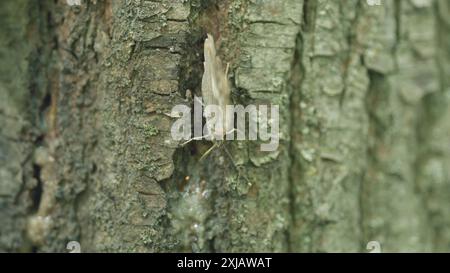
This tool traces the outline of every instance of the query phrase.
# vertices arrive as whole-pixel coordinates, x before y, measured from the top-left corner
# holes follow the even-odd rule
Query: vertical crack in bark
[[[437,70],[438,83],[438,89],[431,93],[425,95],[420,101],[419,118],[416,125],[417,143],[421,144],[414,163],[414,172],[416,192],[419,196],[425,211],[427,222],[431,226],[430,231],[432,231],[431,240],[433,252],[445,251],[449,238],[445,236],[446,228],[442,226],[446,219],[440,219],[448,216],[443,208],[437,208],[432,204],[441,198],[440,194],[445,194],[446,189],[440,189],[437,182],[441,182],[427,172],[429,167],[439,162],[445,166],[446,158],[445,151],[439,151],[434,147],[438,141],[445,141],[446,136],[442,137],[439,133],[440,121],[445,120],[449,103],[447,98],[448,78],[445,71],[445,63],[449,61],[446,51],[449,46],[448,42],[441,37],[448,37],[448,26],[442,15],[449,11],[445,9],[444,1],[434,1],[431,12],[433,13],[435,21],[434,30],[435,54],[434,59]],[[439,172],[436,168],[435,172]]]
[[[41,168],[38,164],[33,164],[33,176],[36,180],[37,182],[36,186],[32,189],[30,197],[32,201],[32,213],[36,213],[38,211],[39,207],[42,197],[43,186],[41,178]]]
[[[317,1],[305,0],[303,4],[303,19],[301,23],[299,32],[297,35],[294,55],[291,67],[289,86],[290,90],[289,106],[290,118],[289,122],[290,134],[290,140],[288,148],[289,156],[288,176],[289,182],[289,205],[290,225],[287,234],[287,244],[289,252],[299,251],[298,246],[293,246],[294,242],[300,238],[293,234],[294,230],[301,228],[297,226],[297,215],[299,208],[297,202],[298,194],[296,188],[296,183],[303,181],[302,166],[299,156],[299,152],[296,147],[302,142],[301,130],[303,125],[301,121],[302,111],[300,104],[302,100],[302,91],[303,81],[306,76],[306,69],[301,58],[305,57],[304,50],[305,37],[306,33],[313,33],[315,22],[315,17],[317,5]],[[305,249],[311,249],[307,245]]]
[[[348,81],[348,75],[349,67],[351,63],[353,55],[353,51],[357,50],[358,44],[357,46],[358,25],[362,9],[362,5],[363,1],[357,1],[355,11],[355,18],[351,23],[352,27],[348,34],[347,41],[348,48],[346,56],[344,60],[343,69],[344,69],[343,76],[343,82],[344,86],[339,99],[339,104],[342,109],[343,105],[347,91]],[[341,9],[341,15],[344,13]],[[339,7],[342,8],[342,3]]]
[[[317,1],[315,0],[304,0],[303,9],[303,20],[301,24],[301,29],[302,27],[303,32],[313,32],[313,31],[315,27],[315,19],[316,15]]]
[[[35,166],[42,195],[34,213],[29,220],[28,233],[32,235],[32,240],[40,244],[35,246],[37,251],[63,251],[68,240],[81,240],[80,234],[83,223],[78,217],[78,208],[81,194],[85,189],[91,178],[93,167],[93,156],[98,135],[95,128],[96,92],[97,84],[91,80],[98,77],[98,61],[95,50],[97,39],[98,21],[105,5],[88,2],[79,9],[72,8],[64,2],[55,3],[51,2],[40,2],[39,27],[42,37],[40,54],[44,55],[36,66],[40,72],[38,79],[44,78],[46,84],[44,89],[41,85],[41,92],[45,91],[42,104],[39,110],[42,120],[40,124],[45,130],[42,135],[42,139],[35,151]]]
[[[382,74],[367,68],[367,70],[369,81],[368,90],[366,94],[366,108],[369,122],[368,129],[368,140],[366,161],[368,161],[367,168],[364,173],[364,176],[360,183],[359,200],[359,206],[360,220],[359,222],[362,236],[361,237],[361,250],[364,250],[367,240],[372,240],[372,234],[369,233],[369,229],[366,229],[365,225],[367,218],[365,217],[368,212],[368,209],[371,205],[366,198],[370,193],[370,188],[366,186],[366,181],[372,178],[371,174],[373,170],[378,168],[378,163],[376,159],[376,150],[379,139],[382,139],[382,132],[384,129],[377,118],[377,114],[376,112],[380,104],[383,103],[383,87],[379,88],[385,80],[385,76]]]
[[[394,57],[396,62],[395,62],[397,66],[396,68],[398,69],[398,61],[397,54],[398,46],[400,43],[401,39],[402,23],[401,19],[402,7],[402,0],[394,0],[394,4],[395,28],[395,44],[392,50],[392,54]]]
[[[25,244],[29,246],[32,252],[39,252],[41,245],[30,237],[33,232],[29,224],[31,219],[38,214],[43,198],[45,187],[45,181],[42,180],[42,167],[35,157],[37,150],[46,145],[45,140],[46,136],[49,132],[49,126],[47,117],[51,104],[52,97],[49,86],[49,74],[50,58],[52,50],[52,25],[50,11],[52,4],[42,2],[38,2],[29,6],[32,19],[30,26],[30,31],[34,31],[33,36],[33,48],[28,69],[30,74],[30,107],[33,114],[33,125],[38,133],[33,143],[32,151],[26,163],[32,165],[32,177],[36,184],[29,192],[22,192],[26,188],[22,188],[21,192],[18,196],[28,193],[28,197],[31,201],[30,209],[28,211],[27,219],[28,223],[24,235]],[[24,179],[29,181],[29,178]]]
[[[301,64],[301,58],[303,55],[303,42],[301,30],[297,36],[296,46],[292,66],[291,64],[290,95],[290,142],[288,147],[289,151],[289,157],[290,159],[288,168],[289,170],[289,194],[290,226],[287,232],[287,244],[289,252],[293,252],[291,233],[295,227],[296,219],[296,200],[294,175],[294,171],[299,163],[296,158],[297,154],[295,153],[294,144],[301,139],[297,139],[297,135],[294,128],[300,127],[302,125],[297,123],[298,119],[301,115],[301,110],[299,106],[301,96],[302,76],[298,76],[305,71]],[[297,180],[302,178],[297,176]]]

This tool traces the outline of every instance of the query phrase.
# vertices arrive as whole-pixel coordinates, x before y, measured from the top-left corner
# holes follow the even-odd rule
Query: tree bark
[[[383,252],[450,251],[450,14],[450,5],[447,0],[383,0],[379,6],[360,0],[333,1],[319,0],[235,0],[83,1],[77,6],[66,0],[51,1],[7,0],[0,3],[0,251],[65,252],[68,241],[79,241],[83,252],[366,252],[367,242],[378,241]],[[195,141],[185,146],[171,138],[170,130],[175,119],[168,114],[176,104],[192,105],[189,93],[199,96],[203,69],[203,44],[206,32],[214,35],[220,58],[229,64],[233,104],[280,105],[280,145],[275,152],[260,152],[260,141],[228,141],[220,148],[214,149],[206,160],[198,160],[213,143],[206,141]]]

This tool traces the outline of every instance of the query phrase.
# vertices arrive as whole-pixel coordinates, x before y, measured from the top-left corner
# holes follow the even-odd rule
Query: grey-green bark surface
[[[450,2],[446,0],[390,0],[373,7],[361,0],[238,0],[82,1],[82,6],[71,6],[65,1],[7,1],[0,2],[0,251],[66,252],[67,241],[79,241],[83,252],[156,252],[179,251],[210,252],[365,252],[368,241],[378,241],[385,252],[450,251]],[[212,144],[207,141],[195,141],[183,147],[171,138],[170,129],[175,119],[167,114],[178,104],[193,105],[187,93],[200,95],[203,43],[206,32],[214,35],[220,57],[229,64],[234,104],[276,104],[280,106],[280,146],[276,152],[261,152],[256,141],[226,141],[225,146],[232,158],[221,148],[216,149],[203,161],[198,160]]]

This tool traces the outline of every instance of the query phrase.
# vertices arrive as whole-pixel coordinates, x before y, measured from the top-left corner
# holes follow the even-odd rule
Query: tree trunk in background
[[[82,1],[81,6],[69,5],[67,1],[8,1],[0,1],[0,251],[66,252],[67,241],[80,241],[82,252],[155,252],[178,251],[211,252],[365,252],[368,241],[379,241],[383,252],[450,251],[450,3],[446,0],[390,0],[371,7],[366,1],[286,0],[240,0]],[[280,146],[276,152],[260,152],[260,141],[228,141],[225,146],[232,158],[221,148],[214,150],[205,161],[198,160],[212,144],[206,141],[196,141],[184,147],[170,137],[170,128],[175,120],[167,115],[176,104],[193,104],[186,96],[187,90],[199,95],[203,63],[203,43],[206,32],[215,36],[220,57],[230,64],[233,99],[235,104],[276,104],[280,106]]]

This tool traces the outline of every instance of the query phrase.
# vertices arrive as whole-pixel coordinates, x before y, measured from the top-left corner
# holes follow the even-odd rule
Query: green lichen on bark
[[[27,199],[23,200],[19,198],[21,190],[24,185],[23,177],[33,171],[28,163],[33,147],[33,140],[32,136],[28,138],[23,133],[32,131],[33,113],[30,109],[30,103],[28,99],[28,87],[30,83],[30,77],[28,71],[29,63],[25,57],[31,56],[31,48],[24,39],[26,35],[26,30],[30,21],[27,17],[29,5],[28,1],[18,1],[14,2],[1,2],[0,7],[0,22],[2,26],[0,33],[0,54],[1,58],[0,73],[0,179],[0,216],[2,220],[0,242],[0,251],[11,251],[22,248],[26,244],[22,234],[26,221],[27,208],[30,204]]]
[[[374,44],[384,45],[384,55],[389,56],[393,63],[387,62],[384,69],[379,69],[379,65],[368,66],[371,77],[371,85],[368,96],[368,106],[371,117],[372,136],[370,144],[371,159],[364,184],[364,229],[366,238],[375,238],[384,244],[386,251],[434,251],[443,249],[440,242],[434,237],[442,227],[441,221],[445,221],[445,213],[437,216],[442,211],[430,208],[431,199],[429,192],[440,191],[444,197],[448,191],[438,186],[433,177],[427,177],[428,161],[438,165],[445,164],[447,155],[434,161],[429,156],[434,150],[430,145],[428,133],[441,118],[446,119],[445,114],[448,108],[445,87],[441,86],[443,72],[435,59],[440,58],[447,59],[439,53],[443,45],[437,42],[440,35],[448,35],[448,25],[441,25],[447,32],[442,34],[436,26],[438,1],[397,1],[392,3],[386,11],[395,27],[390,27],[390,32],[380,31],[374,37]],[[429,110],[431,97],[440,97],[441,103],[436,102],[432,105],[442,113],[439,117],[426,114]],[[445,184],[446,171],[434,167],[432,173],[441,179],[441,183]],[[376,52],[377,48],[372,46],[372,50]],[[377,25],[382,25],[380,18]],[[440,142],[445,143],[445,136]],[[444,147],[441,151],[446,154]],[[445,203],[444,199],[439,201]]]

